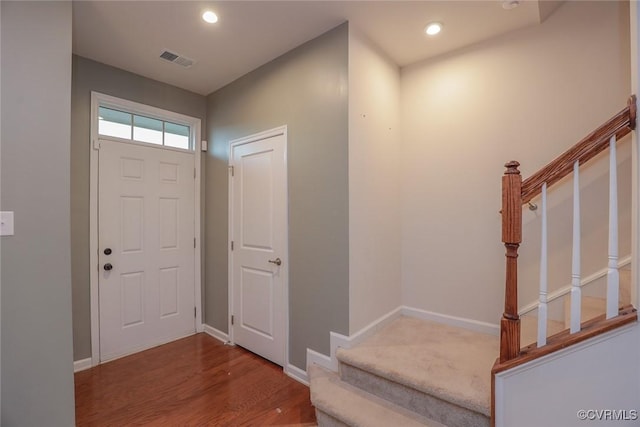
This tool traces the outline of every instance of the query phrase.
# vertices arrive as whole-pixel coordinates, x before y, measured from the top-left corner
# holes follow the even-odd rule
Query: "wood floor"
[[[281,368],[239,347],[230,347],[207,335],[202,333],[101,365],[75,374],[76,422],[78,426],[128,426],[132,425],[173,426],[315,426],[315,412],[310,402],[308,388],[285,375]]]

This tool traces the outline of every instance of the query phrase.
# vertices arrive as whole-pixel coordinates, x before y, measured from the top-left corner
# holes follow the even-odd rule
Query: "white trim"
[[[73,366],[74,372],[75,373],[89,369],[93,366],[92,362],[92,358],[87,358],[79,360],[73,362]]]
[[[636,322],[625,326],[582,342],[562,349],[513,368],[499,373],[495,375],[495,427],[505,427],[504,420],[504,413],[505,409],[504,404],[504,381],[508,378],[521,373],[564,357],[573,353],[581,351],[587,348],[601,343],[626,333],[635,333],[634,328],[638,327]]]
[[[127,100],[92,91],[91,96],[91,102],[90,179],[90,278],[91,336],[92,354],[91,358],[92,366],[100,365],[99,308],[98,284],[99,280],[98,269],[98,189],[98,149],[99,141],[97,121],[99,106],[106,106],[190,126],[193,130],[191,140],[194,156],[194,166],[196,173],[194,193],[194,232],[196,240],[196,247],[194,251],[194,304],[196,308],[196,317],[194,323],[194,332],[203,332],[202,313],[201,246],[202,235],[201,230],[201,152],[198,148],[201,137],[201,120],[196,118]],[[172,149],[170,147],[164,147],[154,146],[158,148]],[[129,144],[134,142],[126,140]]]
[[[631,304],[638,307],[640,290],[640,273],[638,269],[640,266],[640,143],[637,131],[631,131],[632,143],[631,147],[632,151],[631,160],[632,158],[631,209],[631,256],[632,260],[631,275]],[[630,20],[631,74],[631,93],[636,94],[636,106],[640,106],[640,64],[640,8],[636,2],[630,2]]]
[[[284,369],[284,373],[288,376],[305,385],[309,387],[309,378],[307,372],[291,364],[287,364]]]
[[[333,370],[331,357],[320,353],[314,350],[307,348],[307,370],[312,364],[316,364],[330,370]]]
[[[562,358],[573,353],[575,353],[592,346],[616,337],[622,334],[632,332],[633,327],[637,327],[637,323],[635,322],[611,331],[559,350],[544,356],[502,372],[496,374],[496,378],[500,377],[504,378],[508,378],[558,359]]]
[[[402,308],[402,315],[435,322],[465,329],[486,334],[498,336],[500,332],[499,325],[485,322],[433,312],[415,308],[404,306]]]
[[[96,366],[100,363],[99,312],[99,305],[98,284],[99,280],[98,261],[98,242],[97,242],[98,230],[98,154],[96,150],[96,144],[98,140],[97,125],[97,121],[99,101],[99,93],[91,92],[91,107],[90,126],[91,130],[90,141],[90,198],[89,202],[90,208],[90,260],[89,264],[90,276],[90,300],[91,322],[91,336],[92,366]]]
[[[330,332],[330,354],[331,364],[328,368],[337,372],[338,368],[338,362],[336,354],[338,348],[343,348],[348,349],[355,346],[400,316],[403,307],[397,307],[397,308],[384,315],[370,323],[359,331],[349,336],[347,336],[334,332]]]
[[[232,167],[231,161],[232,149],[241,145],[255,142],[276,136],[284,135],[284,165],[287,171],[285,182],[285,198],[287,205],[285,210],[287,229],[286,228],[287,235],[284,241],[284,246],[283,251],[285,261],[289,260],[289,225],[288,213],[289,209],[288,174],[288,128],[286,124],[275,128],[254,134],[241,138],[229,141],[228,146],[228,158],[229,166]],[[230,242],[234,241],[233,228],[233,204],[230,202],[233,195],[233,180],[228,178],[228,240],[227,244],[228,258],[228,320],[229,342],[235,345],[233,330],[233,325],[231,325],[231,316],[234,310],[233,302],[233,258],[234,252],[230,250]],[[287,366],[294,366],[289,364],[289,338],[290,334],[289,319],[289,273],[288,262],[284,262],[282,267],[286,282],[283,288],[284,328],[284,357],[283,370],[287,374]]]
[[[435,322],[465,329],[496,336],[499,336],[499,325],[453,316],[428,311],[416,308],[405,306],[400,306],[377,319],[359,331],[349,336],[347,336],[334,332],[330,332],[330,356],[325,355],[308,348],[307,351],[307,367],[313,362],[327,369],[337,372],[339,364],[336,355],[337,349],[340,348],[348,349],[354,347],[370,336],[374,334],[400,316],[406,316]]]
[[[607,276],[608,268],[606,267],[591,275],[582,279],[580,283],[580,287],[584,287],[599,279],[601,279]],[[569,284],[557,290],[548,294],[547,302],[549,303],[570,293],[572,284]],[[535,301],[521,308],[519,311],[519,316],[522,316],[536,310],[538,306],[538,301]],[[631,256],[627,256],[619,260],[618,264],[618,268],[621,269],[631,264]]]
[[[92,100],[95,93],[100,106],[118,110],[164,121],[166,121],[191,127],[194,126],[196,118],[167,110],[128,100],[92,91]],[[190,143],[193,149],[187,151],[198,151],[200,138],[194,138],[192,134]],[[114,139],[129,142],[133,140],[124,138],[126,139],[115,138]],[[107,139],[112,137],[101,136],[102,139]],[[151,144],[157,146],[157,144]]]
[[[229,335],[207,324],[203,324],[203,332],[222,342],[226,344],[227,343],[229,342]]]
[[[106,141],[122,143],[145,147],[177,152],[182,153],[193,154],[195,150],[189,149],[185,149],[174,147],[151,143],[134,140],[123,138],[108,136],[100,135],[98,137],[98,141]]]

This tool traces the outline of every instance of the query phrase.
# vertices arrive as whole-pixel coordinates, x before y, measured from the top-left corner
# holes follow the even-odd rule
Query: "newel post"
[[[502,179],[502,240],[506,249],[506,275],[505,308],[501,323],[500,363],[505,362],[518,356],[520,351],[520,320],[518,314],[517,281],[517,265],[518,249],[522,239],[522,200],[521,189],[522,179],[518,168],[519,164],[516,160],[505,164],[506,170]]]

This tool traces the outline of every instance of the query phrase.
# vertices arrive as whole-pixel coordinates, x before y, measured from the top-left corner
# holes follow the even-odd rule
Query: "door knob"
[[[112,253],[112,249],[111,248],[108,248],[104,249],[104,254],[106,255],[110,255]]]
[[[111,263],[106,263],[103,267],[105,271],[109,271],[113,269],[113,267]]]
[[[276,258],[275,260],[268,260],[269,263],[272,263],[278,266],[279,266],[283,263],[282,262],[280,258]]]

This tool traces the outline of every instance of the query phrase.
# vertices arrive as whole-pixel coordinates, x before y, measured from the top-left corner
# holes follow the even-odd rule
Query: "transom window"
[[[190,126],[135,114],[111,108],[100,106],[98,109],[98,134],[107,137],[111,137],[181,149],[192,150],[190,134]]]

